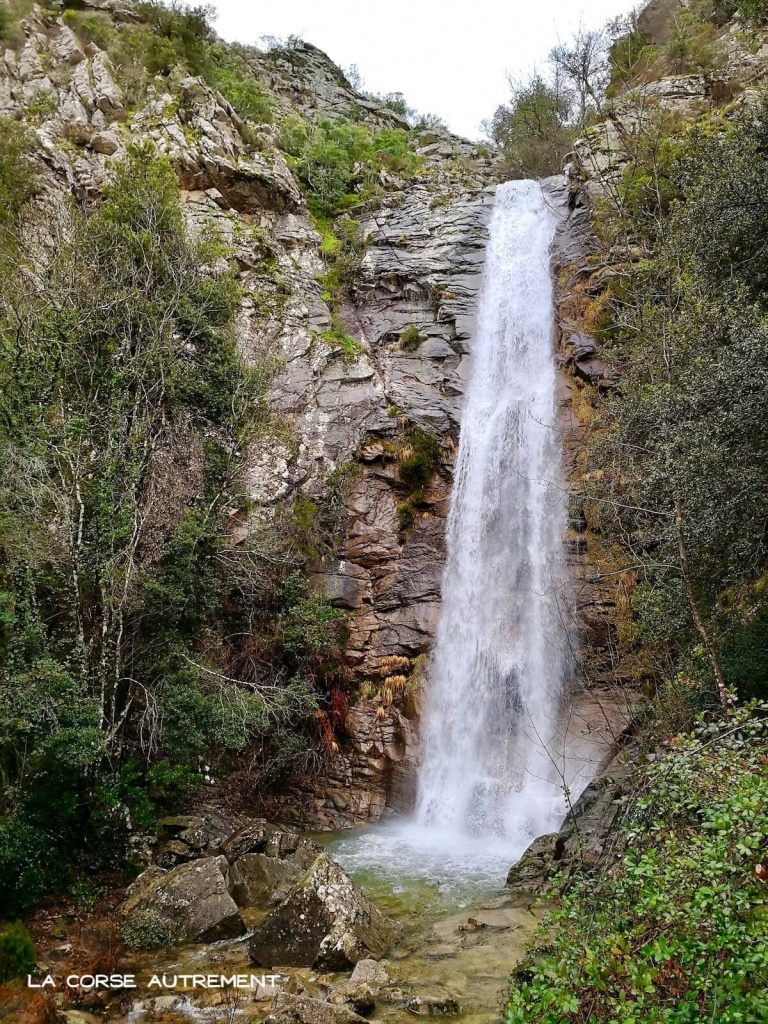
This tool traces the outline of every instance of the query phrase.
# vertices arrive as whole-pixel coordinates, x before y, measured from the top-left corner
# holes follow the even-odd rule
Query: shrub
[[[262,87],[244,59],[236,59],[222,60],[222,66],[212,74],[212,83],[229,102],[242,119],[259,124],[268,124],[272,122],[272,112],[271,105]],[[227,57],[222,47],[221,53],[222,59]]]
[[[29,16],[33,10],[34,0],[3,0],[3,6],[0,6],[0,43],[5,47],[15,48],[24,42],[25,35],[20,25],[21,19]]]
[[[403,533],[414,522],[414,512],[410,502],[404,502],[397,505],[398,524],[400,532]]]
[[[342,652],[346,631],[347,614],[314,597],[303,597],[281,614],[280,629],[282,646],[292,667],[297,674],[312,678],[335,671]]]
[[[490,132],[494,142],[500,147],[505,158],[509,175],[516,178],[537,178],[559,173],[562,159],[571,147],[571,132],[567,125],[570,109],[570,99],[558,84],[549,82],[538,73],[527,80],[512,84],[512,96],[510,104],[498,107],[491,120]]]
[[[361,354],[364,350],[364,347],[359,339],[353,337],[337,326],[333,326],[330,330],[323,332],[320,336],[324,343],[331,349],[340,349],[344,362],[354,362]]]
[[[435,435],[415,425],[405,435],[404,457],[400,463],[399,470],[400,477],[407,486],[415,499],[420,500],[440,461],[440,441]]]
[[[44,892],[55,886],[59,872],[56,867],[61,861],[61,854],[57,853],[51,840],[46,833],[15,817],[0,820],[0,915],[14,916],[26,913],[34,906]]]
[[[36,952],[34,944],[29,934],[21,922],[15,922],[8,926],[0,935],[0,984],[32,973],[36,965]]]
[[[715,51],[714,47],[715,29],[711,23],[701,22],[695,15],[680,13],[674,19],[672,30],[664,51],[669,70],[675,73],[711,72],[715,65]]]
[[[168,5],[152,0],[145,0],[137,5],[138,13],[150,23],[156,35],[166,39],[170,42],[179,62],[185,64],[192,74],[203,75],[209,70],[210,53],[208,44],[211,36],[211,24],[216,12],[212,5],[189,6],[173,0]]]
[[[764,0],[737,0],[737,7],[739,15],[744,23],[750,28],[756,29],[768,23],[768,6]]]
[[[411,352],[415,351],[422,345],[426,338],[413,324],[400,333],[400,345],[403,350]]]
[[[69,10],[65,14],[66,22],[83,37],[106,49],[120,74],[120,79],[131,103],[139,103],[143,97],[150,78],[157,75],[168,76],[178,65],[193,75],[200,75],[213,87],[219,90],[243,119],[261,123],[272,122],[271,106],[265,92],[240,48],[217,42],[211,30],[211,21],[215,12],[211,6],[190,7],[175,3],[167,6],[157,2],[143,2],[137,8],[146,23],[114,25],[109,18],[96,13]]]
[[[35,193],[37,175],[30,158],[33,146],[33,135],[23,126],[9,118],[0,118],[0,229],[13,227],[17,221],[23,206]]]
[[[375,191],[380,170],[385,169],[393,173],[411,174],[424,162],[411,149],[407,131],[385,128],[374,134],[366,126],[340,118],[309,123],[297,115],[285,120],[281,126],[280,145],[289,156],[307,192],[310,209],[317,217],[334,217],[360,202],[366,191]]]
[[[764,785],[768,757],[767,706],[733,712],[724,722],[700,725],[692,735],[677,737],[674,749],[647,770],[639,783],[636,808],[616,837],[628,846],[616,865],[601,878],[598,893],[592,881],[582,877],[545,924],[537,943],[542,952],[516,971],[507,1011],[507,1024],[575,1024],[586,1020],[678,1024],[715,1019],[721,1024],[768,1020],[768,996],[763,982],[768,966],[768,924],[763,863],[768,834],[768,788]]]

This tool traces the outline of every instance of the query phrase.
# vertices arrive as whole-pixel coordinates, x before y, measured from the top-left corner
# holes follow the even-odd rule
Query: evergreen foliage
[[[72,9],[65,12],[66,22],[85,39],[91,40],[108,52],[119,73],[121,83],[132,103],[140,103],[153,76],[171,77],[176,71],[202,77],[208,84],[220,91],[243,119],[256,123],[272,123],[272,112],[268,96],[249,63],[247,47],[227,45],[218,40],[212,30],[215,8],[210,5],[189,5],[176,2],[166,4],[152,0],[145,0],[136,6],[142,21],[115,24],[109,17],[99,13]]]
[[[364,125],[340,118],[310,122],[297,115],[281,123],[280,140],[307,192],[309,205],[315,215],[321,218],[333,218],[376,192],[377,180],[382,171],[400,174],[413,174],[421,165],[421,160],[411,148],[407,132],[397,129],[382,129],[374,133]]]
[[[265,778],[273,778],[307,748],[299,739],[335,669],[344,617],[283,578],[306,564],[298,523],[287,521],[233,550],[228,535],[229,511],[248,507],[238,488],[242,455],[253,433],[270,428],[262,397],[271,375],[241,366],[232,328],[240,297],[221,242],[191,235],[183,220],[176,177],[168,160],[140,143],[115,168],[101,205],[87,217],[73,209],[51,262],[32,273],[21,259],[12,223],[3,237],[0,299],[0,646],[3,652],[0,694],[0,913],[25,913],[44,892],[67,886],[77,865],[91,868],[120,857],[121,836],[131,827],[151,824],[155,804],[180,799],[200,777],[200,764],[221,762],[259,741]],[[8,132],[0,149],[0,189],[19,188],[16,169],[26,171],[30,157],[20,133]],[[8,207],[17,223],[28,189]]]
[[[764,706],[732,712],[720,722],[698,726],[693,733],[678,740],[673,751],[645,771],[622,829],[626,849],[611,872],[601,879],[596,893],[593,879],[579,878],[537,936],[535,958],[515,969],[507,1010],[507,1024],[662,1024],[693,1024],[706,1019],[725,1024],[755,1024],[768,1018],[768,998],[764,981],[768,967],[768,903],[763,856],[768,840],[768,738]]]
[[[655,160],[640,161],[625,180],[622,211],[626,227],[650,254],[627,273],[615,302],[608,348],[622,374],[621,392],[605,405],[594,464],[608,485],[599,496],[602,511],[592,510],[608,534],[629,540],[636,573],[634,643],[646,651],[658,676],[675,671],[714,685],[719,666],[725,686],[736,690],[749,676],[748,694],[766,694],[757,677],[768,678],[768,650],[761,644],[766,566],[765,518],[768,507],[768,447],[764,425],[768,411],[768,314],[763,250],[768,240],[766,133],[768,129],[768,107],[714,132],[706,126],[690,130],[684,140],[651,147]],[[757,660],[750,673],[738,657],[725,664],[722,653],[736,633]],[[754,628],[757,642],[746,639]]]
[[[0,983],[21,977],[32,972],[36,964],[36,953],[34,945],[28,932],[20,922],[15,922],[0,933]]]

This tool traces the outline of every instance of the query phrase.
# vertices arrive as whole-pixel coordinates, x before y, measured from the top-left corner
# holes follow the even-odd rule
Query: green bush
[[[271,106],[264,90],[240,47],[218,43],[210,27],[215,8],[200,5],[192,7],[176,3],[168,5],[154,2],[145,2],[138,5],[138,11],[145,23],[127,23],[116,25],[109,18],[97,13],[74,10],[65,12],[65,21],[82,37],[107,50],[119,73],[121,83],[128,96],[129,103],[138,104],[143,100],[149,80],[154,76],[168,77],[175,67],[180,67],[190,74],[203,77],[208,84],[219,90],[244,120],[269,124],[272,119]]]
[[[755,1024],[768,1018],[768,991],[764,983],[768,966],[768,899],[762,874],[768,834],[768,734],[765,707],[735,712],[722,722],[700,726],[694,735],[677,737],[674,749],[644,773],[636,788],[640,796],[618,837],[628,847],[619,861],[598,883],[582,877],[545,924],[535,943],[542,952],[516,970],[507,1010],[507,1024],[579,1024],[595,1022],[690,1024],[703,1020],[717,1020],[719,1024]]]
[[[293,669],[297,675],[313,678],[335,672],[343,649],[343,643],[346,636],[347,614],[314,597],[302,597],[288,608],[280,617],[280,633],[282,646]]]
[[[0,983],[19,978],[31,973],[36,967],[36,952],[34,944],[25,927],[18,921],[8,926],[4,931],[0,932]]]
[[[406,454],[399,466],[399,475],[416,500],[420,500],[436,469],[439,464],[441,447],[439,439],[433,434],[415,425],[405,434]]]
[[[397,508],[398,522],[398,526],[401,533],[404,533],[414,521],[414,512],[410,502],[403,502],[398,504]]]
[[[309,122],[296,115],[285,120],[281,125],[280,142],[283,149],[289,156],[299,177],[307,192],[310,208],[317,217],[332,218],[360,202],[367,193],[375,192],[379,173],[383,170],[405,175],[414,173],[424,161],[411,150],[408,133],[402,130],[383,129],[373,134],[366,126],[342,118]]]
[[[192,6],[173,0],[167,4],[145,0],[137,5],[138,12],[152,27],[154,34],[169,41],[179,63],[183,63],[193,75],[205,75],[210,66],[210,52],[209,43],[212,35],[211,24],[216,12],[212,5],[200,5]]]
[[[403,350],[411,352],[416,351],[422,345],[426,338],[414,325],[410,325],[400,333],[400,345]]]
[[[4,228],[12,228],[17,222],[23,206],[35,193],[37,185],[37,176],[31,158],[34,142],[32,134],[23,126],[9,118],[0,118],[0,231]],[[2,233],[0,240],[6,241]]]
[[[272,109],[268,98],[259,82],[245,60],[220,47],[220,65],[211,77],[211,82],[232,106],[242,119],[259,124],[268,124],[272,122]]]
[[[703,22],[693,14],[684,12],[675,16],[669,38],[664,49],[664,53],[669,70],[678,74],[709,72],[713,70],[716,64],[715,29],[711,23]]]
[[[62,851],[57,851],[52,840],[45,832],[26,823],[18,817],[0,819],[0,915],[10,917],[28,913],[44,893],[53,889],[61,882],[61,871],[59,866],[65,855]]]
[[[736,5],[739,14],[742,20],[747,27],[755,29],[762,27],[768,23],[768,5],[765,0],[738,0]]]

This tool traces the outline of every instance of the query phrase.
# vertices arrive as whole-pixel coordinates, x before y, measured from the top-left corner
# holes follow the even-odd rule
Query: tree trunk
[[[684,522],[681,501],[676,497],[675,502],[675,529],[681,569],[692,619],[697,632],[706,650],[713,672],[717,686],[719,699],[723,710],[727,710],[732,703],[732,699],[728,691],[718,653],[714,643],[704,623],[698,604],[691,580],[689,564],[683,529]]]

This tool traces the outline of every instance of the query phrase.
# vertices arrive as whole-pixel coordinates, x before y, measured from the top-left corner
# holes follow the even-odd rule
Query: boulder
[[[262,966],[310,966],[323,971],[347,970],[359,961],[380,955],[392,942],[396,933],[394,924],[371,904],[340,866],[323,853],[316,859],[306,876],[294,887],[283,902],[271,912],[253,934],[249,949],[253,962]]]
[[[290,994],[281,992],[275,999],[273,1012],[265,1019],[264,1024],[366,1024],[365,1019],[346,1006],[333,1004],[304,996]]]
[[[525,851],[519,861],[510,868],[506,884],[517,891],[538,893],[545,889],[551,877],[559,868],[558,860],[561,844],[557,832],[538,837]]]
[[[350,1006],[354,1011],[364,1016],[370,1015],[375,1008],[377,997],[384,991],[384,1002],[391,986],[391,980],[385,969],[377,960],[365,959],[357,962],[350,978],[332,991],[328,999],[333,1004]]]
[[[583,870],[594,870],[603,864],[610,845],[608,841],[622,807],[622,798],[625,794],[631,759],[621,753],[613,760],[604,773],[596,777],[584,790],[567,816],[559,832],[539,837],[531,844],[517,863],[511,867],[507,879],[507,885],[517,891],[538,894],[549,888],[552,877],[557,874],[565,881],[577,867]]]
[[[108,156],[115,154],[121,148],[121,141],[116,132],[106,130],[96,133],[91,137],[90,144],[94,151],[100,154]]]
[[[225,857],[203,858],[181,865],[167,872],[154,865],[139,876],[129,889],[122,908],[124,937],[127,945],[137,948],[151,948],[178,943],[198,941],[205,942],[237,937],[247,931],[235,902],[229,892],[228,866]]]
[[[373,959],[362,959],[356,965],[348,982],[355,985],[366,984],[375,990],[389,984],[391,980],[385,968],[377,961]]]
[[[230,870],[230,891],[238,906],[265,906],[280,902],[286,897],[292,886],[300,880],[306,869],[294,860],[270,857],[260,853],[246,853],[234,862]]]
[[[280,860],[291,860],[302,872],[307,870],[314,862],[321,849],[318,844],[289,829],[281,828],[271,825],[265,819],[253,819],[229,836],[221,845],[221,851],[231,864],[249,854],[262,854],[269,858]]]

